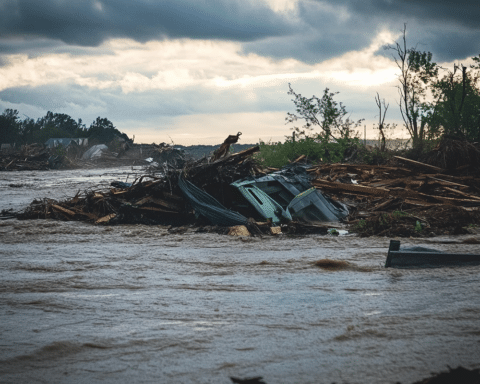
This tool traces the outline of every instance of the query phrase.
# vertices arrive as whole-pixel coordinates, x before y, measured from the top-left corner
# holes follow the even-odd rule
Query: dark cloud
[[[375,25],[366,25],[366,18],[362,15],[354,15],[340,2],[328,2],[300,1],[296,10],[297,22],[297,32],[287,37],[276,37],[244,44],[244,50],[283,59],[283,58],[294,57],[308,63],[314,63],[337,56],[352,50],[359,50],[369,45],[379,30]]]
[[[480,5],[477,0],[458,3],[453,1],[413,0],[319,0],[315,1],[300,1],[297,8],[297,33],[284,37],[276,37],[244,44],[244,51],[273,56],[280,59],[292,57],[311,63],[331,58],[351,50],[360,50],[368,46],[380,30],[384,28],[394,32],[403,30],[403,24],[407,23],[407,40],[410,47],[418,45],[419,49],[431,51],[436,61],[448,61],[477,55],[480,51]]]
[[[480,51],[480,3],[476,0],[467,0],[460,2],[453,0],[366,0],[361,2],[354,0],[347,0],[343,3],[354,17],[368,21],[370,25],[383,25],[394,31],[403,30],[403,24],[407,23],[407,39],[409,47],[416,46],[422,50],[431,51],[437,61],[448,61],[477,55]]]
[[[13,37],[23,36],[42,37],[60,40],[69,44],[89,46],[97,46],[108,38],[119,37],[129,37],[141,42],[163,38],[184,38],[220,39],[240,41],[249,41],[269,36],[283,35],[289,33],[291,26],[287,18],[276,13],[261,3],[238,0],[167,0],[154,2],[146,0],[92,0],[88,1],[74,0],[67,1],[47,0],[4,0],[0,6],[0,36]]]
[[[0,0],[0,54],[26,52],[32,57],[48,52],[89,55],[91,48],[110,38],[127,37],[141,42],[166,38],[220,39],[243,42],[244,53],[254,53],[279,59],[292,57],[312,64],[354,50],[360,50],[368,46],[380,30],[400,31],[406,22],[409,47],[418,45],[419,49],[431,51],[436,61],[450,61],[480,54],[480,8],[478,0],[466,0],[459,4],[453,0],[300,0],[294,10],[283,13],[275,13],[262,2],[239,0],[164,0],[160,1],[144,0]],[[6,62],[0,58],[0,66]]]
[[[446,23],[452,26],[461,26],[479,30],[480,10],[480,5],[478,0],[467,0],[460,2],[456,0],[366,0],[362,1],[350,0],[343,1],[353,12],[365,15],[385,17],[391,21],[397,20],[401,21],[402,17],[428,24],[432,23],[444,27],[446,25],[440,25],[436,23]]]

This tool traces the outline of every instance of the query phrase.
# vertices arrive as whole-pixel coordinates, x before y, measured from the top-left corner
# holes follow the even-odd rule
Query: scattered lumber
[[[409,159],[402,157],[398,156],[394,156],[394,158],[410,164],[421,168],[425,168],[430,170],[434,170],[435,172],[442,173],[444,170],[438,167],[423,163]]]
[[[345,203],[351,208],[347,223],[351,225],[350,229],[366,236],[374,235],[389,236],[429,236],[441,234],[459,234],[468,232],[468,226],[480,225],[480,178],[473,176],[456,176],[438,173],[434,168],[425,167],[407,168],[401,167],[346,164],[324,164],[307,169],[312,178],[312,185],[336,199]],[[436,173],[420,173],[423,168]]]

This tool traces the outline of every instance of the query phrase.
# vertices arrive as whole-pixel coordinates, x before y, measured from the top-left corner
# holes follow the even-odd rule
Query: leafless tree
[[[385,103],[385,99],[381,100],[379,95],[377,91],[377,93],[375,99],[377,105],[379,109],[379,119],[378,128],[380,132],[381,138],[381,148],[380,148],[382,152],[385,151],[386,143],[386,139],[384,129],[385,128],[384,123],[386,115],[389,106],[390,105]],[[382,109],[383,111],[383,116],[382,113]]]

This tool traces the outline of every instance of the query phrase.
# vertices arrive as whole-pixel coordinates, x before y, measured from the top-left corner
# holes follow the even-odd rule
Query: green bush
[[[284,166],[293,161],[301,155],[305,155],[308,161],[315,163],[320,162],[332,163],[342,161],[351,148],[358,144],[358,139],[351,138],[332,140],[327,140],[319,135],[318,137],[304,137],[294,142],[292,138],[288,138],[284,143],[278,142],[271,142],[267,143],[260,141],[260,151],[257,157],[260,163],[264,166],[279,168]]]

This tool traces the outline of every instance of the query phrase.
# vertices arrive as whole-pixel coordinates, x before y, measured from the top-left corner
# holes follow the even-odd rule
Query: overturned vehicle
[[[310,184],[309,176],[306,171],[306,166],[295,165],[286,167],[279,171],[260,177],[251,176],[230,183],[231,192],[231,210],[225,207],[213,197],[180,176],[178,184],[184,195],[197,214],[202,215],[208,219],[212,224],[224,226],[243,225],[248,222],[247,217],[260,221],[266,221],[276,225],[293,220],[311,223],[332,222],[341,220],[348,216],[348,208],[343,204],[334,200],[323,194]]]

